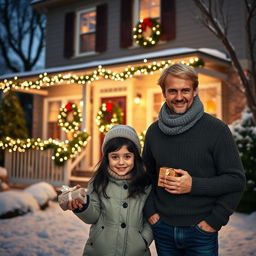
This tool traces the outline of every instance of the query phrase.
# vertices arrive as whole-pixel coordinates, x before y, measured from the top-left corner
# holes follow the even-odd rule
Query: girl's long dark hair
[[[118,151],[122,146],[126,145],[129,152],[134,153],[134,167],[131,171],[131,181],[128,188],[129,193],[129,197],[134,197],[145,192],[146,187],[150,184],[150,180],[146,170],[145,166],[137,148],[134,143],[130,140],[126,138],[120,137],[111,139],[105,146],[104,149],[104,153],[102,158],[100,162],[98,163],[98,167],[94,177],[93,184],[93,189],[100,197],[101,193],[105,198],[109,198],[106,192],[106,189],[109,182],[109,175],[108,171],[109,165],[108,154],[112,152]]]

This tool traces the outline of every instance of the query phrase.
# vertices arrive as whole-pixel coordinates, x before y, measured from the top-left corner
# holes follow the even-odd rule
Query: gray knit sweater
[[[245,186],[245,176],[238,152],[229,129],[223,122],[205,113],[193,127],[181,134],[169,136],[165,134],[158,128],[158,120],[150,126],[146,134],[143,154],[143,158],[153,179],[153,188],[146,202],[144,210],[146,217],[148,218],[155,213],[159,213],[162,220],[170,225],[177,226],[190,226],[195,225],[204,219],[209,225],[218,230],[228,222],[230,216],[237,206]],[[186,170],[192,177],[192,189],[190,193],[177,195],[168,193],[163,188],[156,186],[159,172],[159,168],[164,166]]]

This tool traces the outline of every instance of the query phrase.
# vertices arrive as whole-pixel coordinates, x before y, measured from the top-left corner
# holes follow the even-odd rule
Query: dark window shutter
[[[101,4],[103,5],[98,5],[96,11],[96,52],[101,52],[106,51],[107,47],[107,4]]]
[[[132,0],[121,0],[121,15],[120,20],[120,47],[125,48],[131,46],[133,42],[132,33],[132,7],[133,5]]]
[[[176,13],[175,6],[175,0],[161,0],[161,27],[162,29],[161,40],[171,40],[175,38],[176,34],[176,24],[175,11]]]
[[[67,58],[72,57],[74,54],[74,33],[75,25],[74,27],[75,17],[75,13],[73,12],[69,13],[68,12],[65,16],[65,20],[64,35],[64,57]]]

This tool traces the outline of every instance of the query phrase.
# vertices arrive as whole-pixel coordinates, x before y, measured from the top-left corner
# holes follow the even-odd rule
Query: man
[[[218,256],[218,231],[222,226],[227,224],[229,217],[233,212],[238,204],[245,185],[245,178],[240,158],[229,128],[221,121],[204,112],[203,106],[197,94],[198,77],[193,67],[181,64],[174,64],[164,71],[158,81],[166,101],[159,112],[159,120],[153,123],[147,130],[143,153],[143,157],[153,181],[153,188],[146,203],[144,211],[153,230],[157,252],[159,256]],[[159,177],[164,187],[158,185],[159,171],[160,167],[169,167],[174,169],[178,177],[164,176]]]

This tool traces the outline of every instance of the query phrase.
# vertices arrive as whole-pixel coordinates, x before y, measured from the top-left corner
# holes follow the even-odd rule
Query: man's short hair
[[[160,85],[163,93],[165,90],[165,82],[168,75],[172,75],[179,78],[187,80],[191,80],[193,84],[193,89],[195,90],[198,86],[198,77],[197,73],[193,67],[184,64],[178,63],[176,63],[165,69],[162,73],[158,81],[158,85]]]

